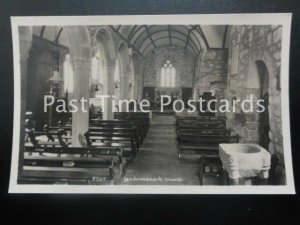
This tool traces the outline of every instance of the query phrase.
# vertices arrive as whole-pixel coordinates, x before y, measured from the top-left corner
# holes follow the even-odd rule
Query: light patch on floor
[[[147,136],[144,141],[143,145],[138,153],[136,158],[127,166],[125,177],[122,180],[122,184],[131,185],[199,185],[199,178],[197,174],[199,170],[199,156],[193,156],[194,159],[178,160],[177,155],[175,128],[175,117],[172,115],[154,115]]]

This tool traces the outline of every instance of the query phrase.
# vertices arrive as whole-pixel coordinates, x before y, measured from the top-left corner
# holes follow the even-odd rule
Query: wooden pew
[[[84,134],[86,138],[87,145],[91,147],[92,146],[98,147],[99,146],[104,143],[121,143],[123,148],[123,156],[131,158],[133,158],[136,156],[138,149],[138,143],[134,134],[135,133],[130,133],[110,132],[91,132],[89,131]],[[97,141],[101,141],[100,143]]]
[[[177,116],[179,115],[175,116],[176,120],[179,121],[186,121],[191,120],[196,121],[194,120],[203,121],[226,121],[226,117],[222,117],[210,116]]]
[[[108,127],[121,128],[129,128],[129,127],[133,128],[137,128],[138,132],[139,133],[140,133],[142,137],[141,139],[142,143],[144,139],[145,138],[147,133],[147,129],[146,125],[139,121],[118,120],[93,120],[91,121],[90,122],[90,126],[93,127],[103,127],[110,128]]]
[[[30,146],[25,148],[23,170],[18,182],[24,184],[28,183],[41,184],[52,184],[61,182],[71,184],[118,184],[125,171],[122,156],[122,149],[118,146],[109,146],[93,148],[81,147],[73,147],[69,148],[59,147],[42,147]]]
[[[226,125],[222,124],[210,123],[202,123],[198,124],[196,123],[194,124],[180,124],[177,126],[176,127],[176,132],[180,131],[178,130],[187,129],[199,129],[197,130],[206,129],[226,129]]]
[[[148,113],[138,112],[119,112],[115,113],[115,117],[117,117],[117,119],[111,120],[102,120],[102,113],[90,113],[90,122],[89,126],[91,127],[112,128],[132,128],[137,127],[138,131],[137,132],[141,138],[140,137],[142,143],[148,131],[150,124],[149,114]],[[48,127],[48,129],[56,129],[61,128],[69,132],[71,132],[71,117],[68,121],[62,122],[64,121],[59,121],[57,127]]]
[[[225,121],[226,123],[226,117],[217,117],[207,116],[209,117],[201,116],[175,116],[176,121],[180,122],[181,121]]]
[[[150,122],[149,113],[139,112],[115,112],[114,115],[114,119],[117,120],[137,121],[138,121],[142,122],[146,129],[146,131],[147,131],[150,125]],[[95,120],[102,120],[102,113],[92,113],[91,115],[90,113],[90,118]]]
[[[175,124],[178,126],[182,125],[186,125],[199,124],[199,125],[204,124],[217,124],[226,125],[226,121],[220,120],[221,121],[217,120],[210,121],[200,120],[180,120]]]
[[[233,136],[219,135],[213,135],[193,134],[181,134],[179,139],[178,140],[177,144],[178,152],[178,156],[179,160],[181,158],[181,154],[186,151],[191,151],[197,154],[206,155],[217,155],[218,153],[219,148],[219,144],[224,143],[238,143],[240,137],[237,135]]]
[[[101,127],[89,127],[89,131],[85,133],[86,140],[88,146],[93,146],[95,145],[97,140],[104,142],[116,143],[125,142],[130,143],[130,148],[134,153],[133,155],[135,156],[137,151],[138,151],[141,144],[142,138],[142,137],[139,133],[136,126],[127,126],[126,124],[119,127],[118,125],[107,125],[103,124],[103,126]],[[45,124],[45,129],[47,133],[55,132],[57,130],[61,130],[61,129],[65,130],[65,133],[71,131],[71,127],[69,126],[50,127],[46,125]],[[71,133],[68,134],[70,135],[66,135],[61,138],[64,139],[69,142],[72,137]],[[129,146],[124,145],[128,148]],[[97,146],[99,145],[97,142]]]
[[[89,127],[89,131],[92,132],[103,132],[114,133],[112,132],[119,133],[129,133],[133,135],[136,143],[137,143],[137,148],[139,148],[141,146],[143,139],[142,135],[138,132],[137,127]]]
[[[140,145],[141,145],[143,140],[143,136],[139,133],[137,127],[135,126],[122,126],[120,127],[108,126],[105,125],[101,127],[89,127],[89,132],[98,132],[110,134],[111,133],[116,133],[114,134],[120,133],[125,134],[129,134],[134,136],[134,142],[136,145],[137,149],[139,149]],[[62,126],[62,125],[55,127],[50,127],[47,125],[45,125],[44,128],[45,128],[45,132],[49,132],[50,133],[57,130],[61,129],[65,130],[68,135],[63,136],[63,140],[64,139],[69,142],[72,137],[71,131],[71,127],[67,125],[68,126]]]
[[[31,144],[34,146],[38,147],[45,146],[45,147],[50,146],[58,146],[67,147],[68,145],[68,144],[63,138],[64,134],[65,136],[66,134],[65,130],[61,129],[56,130],[58,131],[50,131],[42,132],[31,130],[27,134]],[[37,137],[40,137],[43,136],[47,137],[48,140],[46,141],[38,140]]]
[[[189,128],[191,129],[181,129],[177,130],[177,141],[180,140],[180,136],[185,134],[189,135],[188,134],[194,135],[192,134],[201,135],[215,135],[226,136],[230,136],[230,135],[232,131],[231,129],[193,129]]]

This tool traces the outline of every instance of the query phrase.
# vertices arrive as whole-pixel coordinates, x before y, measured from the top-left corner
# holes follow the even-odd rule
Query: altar
[[[171,110],[173,109],[173,104],[175,100],[182,100],[182,92],[180,88],[174,88],[160,87],[156,87],[155,94],[154,109],[158,109],[159,110],[161,106],[161,96],[166,95],[171,97],[171,101],[170,104],[166,105],[164,108],[164,109]]]

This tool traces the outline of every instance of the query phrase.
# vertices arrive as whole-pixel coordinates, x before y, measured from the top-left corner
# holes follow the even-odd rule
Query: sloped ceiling
[[[182,47],[186,49],[195,56],[196,56],[203,50],[211,48],[223,48],[224,38],[226,31],[226,25],[121,25],[119,26],[110,26],[116,33],[129,43],[128,44],[141,54],[145,56],[150,51],[155,48],[163,46],[178,46]]]
[[[55,42],[66,47],[69,47],[68,41],[63,31],[63,27],[61,26],[33,26],[33,34],[40,37],[50,41]]]
[[[111,29],[128,42],[129,46],[142,55],[145,56],[153,49],[163,46],[179,46],[187,49],[190,53],[196,57],[202,51],[211,48],[223,48],[227,29],[225,25],[121,25],[117,26],[110,26]],[[62,26],[33,26],[33,34],[40,37],[57,43],[66,47],[69,45]]]

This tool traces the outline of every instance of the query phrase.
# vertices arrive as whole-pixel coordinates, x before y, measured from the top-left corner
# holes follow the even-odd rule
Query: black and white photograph
[[[63,16],[11,17],[14,65],[14,125],[12,158],[9,193],[82,193],[191,194],[295,194],[290,138],[289,97],[289,57],[291,14],[279,14],[175,15],[143,16]]]

